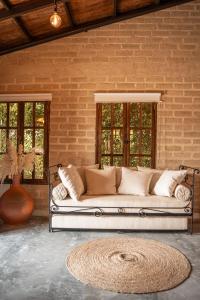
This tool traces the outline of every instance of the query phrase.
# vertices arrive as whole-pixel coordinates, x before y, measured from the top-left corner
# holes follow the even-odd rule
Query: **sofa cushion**
[[[134,171],[124,167],[122,167],[122,177],[120,185],[118,189],[118,192],[121,194],[131,194],[144,196],[148,195],[149,191],[149,185],[151,180],[152,174],[153,173],[147,172],[142,172]]]
[[[87,194],[90,195],[116,194],[116,173],[115,167],[114,167],[107,169],[103,170],[87,169],[85,170],[87,186]]]
[[[68,194],[67,190],[63,184],[62,182],[60,183],[52,189],[52,195],[54,200],[56,199],[60,200],[64,200],[67,196]]]
[[[176,186],[175,190],[174,195],[178,200],[183,201],[188,201],[190,199],[191,195],[191,190],[187,187],[182,184],[180,184]]]
[[[152,174],[152,176],[149,189],[150,194],[155,194],[154,189],[156,183],[160,177],[163,172],[163,170],[153,169],[150,168],[137,166],[138,171],[147,172],[153,173]]]
[[[187,171],[185,170],[181,170],[177,171],[173,170],[165,170],[162,174],[159,179],[156,183],[155,188],[154,186],[154,191],[156,195],[165,196],[171,197],[173,194],[176,186],[181,183],[184,178],[185,178]]]
[[[87,189],[87,185],[85,171],[87,169],[99,169],[99,164],[93,164],[95,165],[82,166],[78,166],[76,167],[79,174],[82,180],[84,187],[84,191],[85,193]]]
[[[73,200],[78,201],[81,195],[84,191],[84,186],[81,178],[78,172],[74,166],[70,165],[67,167],[61,167],[58,169],[58,173],[63,184],[68,191],[70,196]]]
[[[121,182],[122,174],[122,167],[118,166],[115,166],[116,170],[116,185],[117,191],[119,187]],[[113,166],[109,166],[105,165],[102,167],[105,169],[109,168],[113,168]],[[135,170],[136,172],[137,168],[135,167],[128,167],[128,169],[133,170]]]

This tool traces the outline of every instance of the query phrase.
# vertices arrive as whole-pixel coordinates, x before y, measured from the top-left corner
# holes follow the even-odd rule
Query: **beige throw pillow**
[[[79,174],[83,182],[84,187],[84,191],[85,193],[87,189],[87,185],[85,171],[87,169],[99,169],[99,164],[93,164],[95,165],[82,166],[76,167]]]
[[[163,172],[163,170],[153,169],[150,168],[137,166],[138,171],[147,172],[153,173],[152,174],[152,176],[149,189],[150,194],[155,194],[154,189],[156,183],[159,179],[161,175]]]
[[[52,189],[52,195],[54,200],[63,200],[67,197],[68,193],[64,185],[62,184],[64,183],[60,183]]]
[[[78,172],[74,166],[70,165],[67,167],[62,167],[58,169],[58,173],[63,184],[68,191],[70,196],[73,200],[78,201],[81,195],[84,191],[84,188],[82,180]]]
[[[133,171],[127,168],[123,167],[122,168],[122,176],[121,183],[119,187],[118,192],[121,194],[129,194],[145,196],[148,195],[149,191],[149,187],[152,175],[152,173],[147,172],[143,172]]]
[[[176,186],[182,182],[186,175],[187,171],[185,170],[176,171],[172,170],[165,170],[160,177],[155,186],[154,189],[155,194],[161,196],[165,196],[172,197]]]
[[[115,167],[114,167],[104,170],[86,169],[85,172],[86,176],[87,188],[87,194],[90,195],[112,194],[116,194],[116,178]]]

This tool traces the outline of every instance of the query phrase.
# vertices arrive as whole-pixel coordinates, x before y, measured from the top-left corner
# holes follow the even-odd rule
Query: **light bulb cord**
[[[58,1],[54,0],[54,12],[57,12],[57,2]]]

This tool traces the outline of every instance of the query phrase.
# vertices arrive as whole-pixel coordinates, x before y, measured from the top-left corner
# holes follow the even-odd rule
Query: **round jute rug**
[[[191,270],[191,266],[187,258],[181,252],[174,248],[157,241],[137,238],[121,237],[123,238],[106,238],[94,240],[83,244],[73,249],[66,259],[67,268],[74,277],[82,282],[98,288],[121,293],[149,293],[167,290],[172,288],[178,285],[186,279],[189,275]]]

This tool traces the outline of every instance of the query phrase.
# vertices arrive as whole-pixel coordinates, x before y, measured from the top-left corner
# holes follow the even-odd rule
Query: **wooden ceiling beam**
[[[13,18],[15,22],[18,26],[22,33],[26,36],[29,41],[29,42],[33,40],[33,39],[30,33],[24,24],[24,23],[20,17],[18,16],[17,16],[13,17]],[[12,8],[12,6],[9,0],[1,0],[2,3],[8,12],[10,12]]]
[[[173,6],[178,5],[189,2],[191,2],[194,0],[160,0],[160,4],[156,4],[152,5],[142,8],[136,9],[123,13],[118,13],[116,17],[115,16],[107,17],[97,20],[72,27],[71,26],[68,30],[64,29],[58,33],[53,35],[37,39],[34,40],[30,42],[24,43],[20,45],[7,48],[0,49],[0,55],[8,54],[9,53],[30,47],[51,41],[61,38],[73,35],[90,30],[107,25],[125,20],[143,15],[149,13],[157,11],[168,8]]]
[[[66,13],[70,21],[71,26],[75,26],[76,24],[73,13],[70,1],[64,3]]]
[[[117,14],[117,6],[118,2],[117,4],[118,0],[113,0],[113,16],[115,16],[116,18]]]
[[[0,0],[6,9],[0,11],[0,21],[3,20],[10,18],[13,18],[18,16],[22,16],[22,15],[32,11],[46,7],[52,5],[52,6],[54,5],[53,0],[46,0],[34,1],[30,0],[29,2],[23,3],[13,6],[9,5],[11,6],[7,7],[6,0]],[[70,0],[57,0],[57,3],[62,2],[66,2]]]

